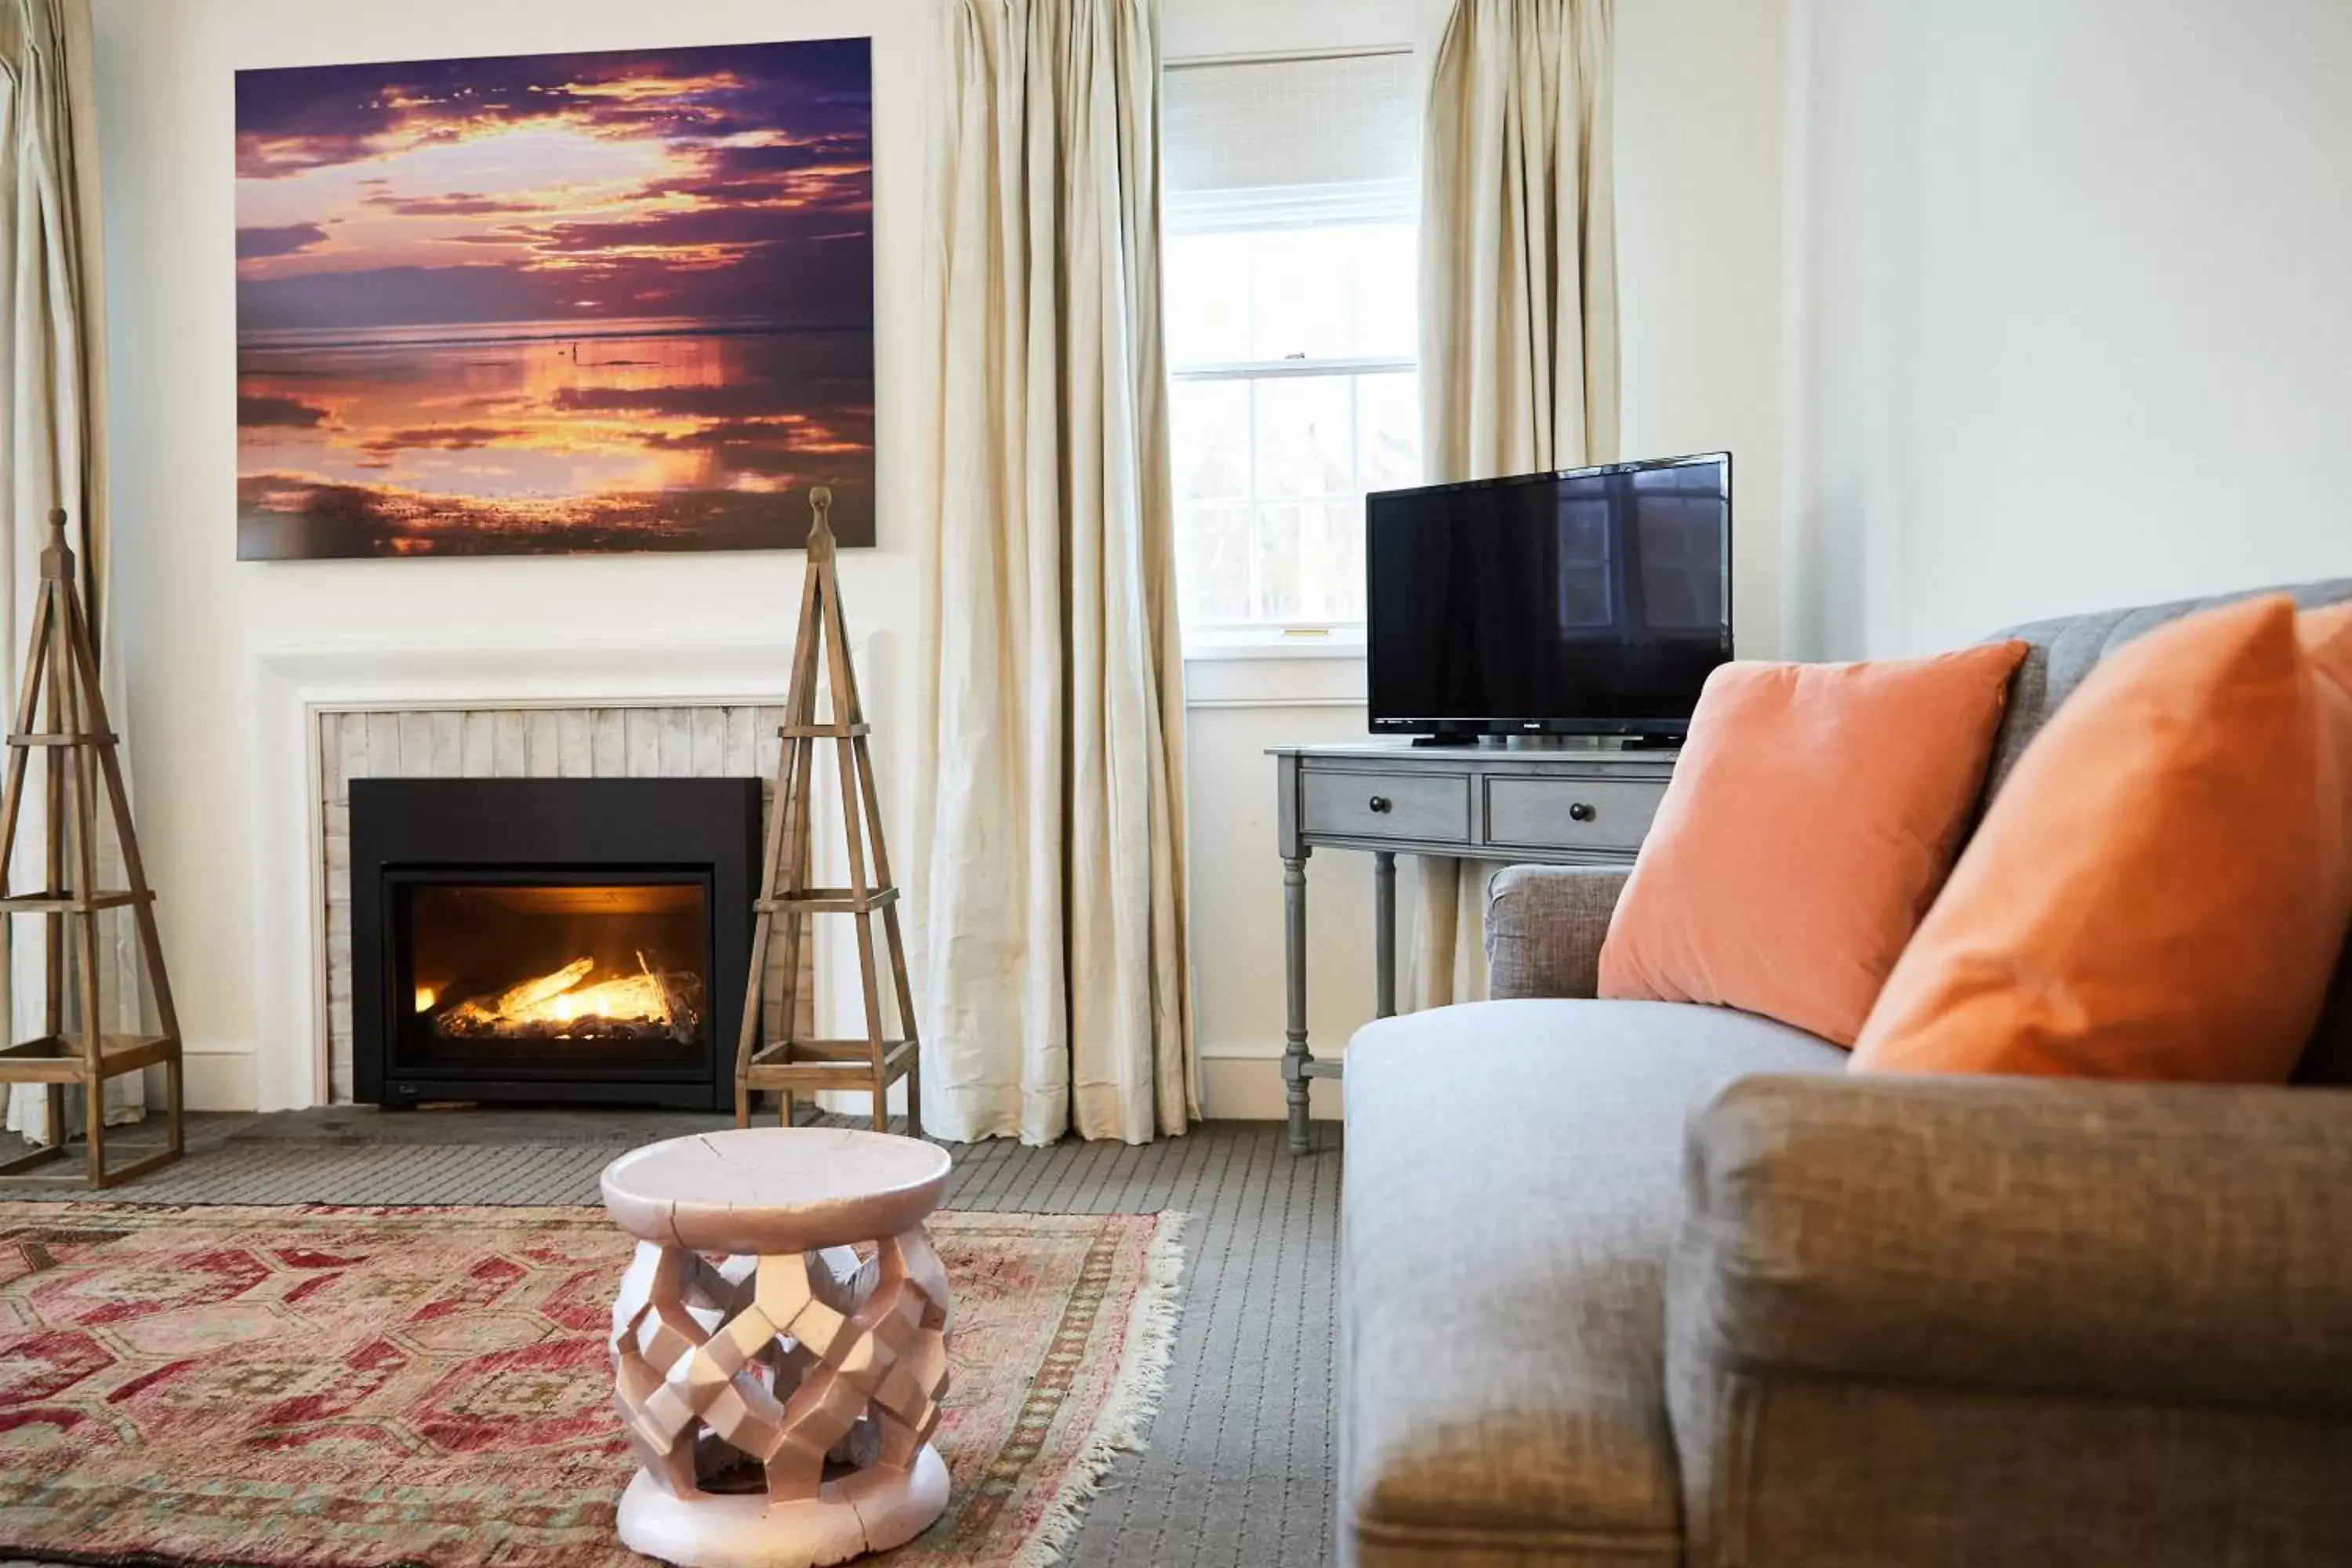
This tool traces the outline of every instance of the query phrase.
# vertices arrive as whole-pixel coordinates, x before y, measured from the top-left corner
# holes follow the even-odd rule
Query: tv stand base
[[[1289,1150],[1300,1155],[1316,1148],[1309,1123],[1311,1081],[1342,1075],[1339,1058],[1316,1059],[1307,1030],[1307,872],[1311,853],[1318,847],[1372,854],[1373,1013],[1382,1018],[1396,1012],[1395,859],[1399,854],[1516,863],[1625,868],[1633,865],[1671,777],[1675,757],[1663,750],[1634,753],[1587,746],[1455,745],[1435,749],[1388,740],[1274,748],[1277,766],[1276,838],[1282,870],[1286,1023],[1282,1069]]]

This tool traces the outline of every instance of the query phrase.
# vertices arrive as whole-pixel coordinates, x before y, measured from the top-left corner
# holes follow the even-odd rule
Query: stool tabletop
[[[606,1212],[623,1229],[642,1239],[705,1252],[773,1255],[875,1239],[913,1229],[938,1204],[952,1163],[946,1151],[919,1140],[846,1128],[731,1129],[667,1141],[632,1152],[605,1167],[600,1183]]]

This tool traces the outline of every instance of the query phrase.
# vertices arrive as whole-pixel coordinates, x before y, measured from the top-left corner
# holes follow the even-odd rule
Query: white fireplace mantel
[[[324,711],[466,708],[622,707],[782,701],[791,656],[789,642],[671,642],[657,644],[605,643],[589,647],[369,645],[320,642],[253,648],[255,790],[253,803],[255,927],[255,1089],[259,1110],[308,1108],[327,1101],[324,909],[318,716]],[[861,639],[856,663],[868,668],[877,638]]]

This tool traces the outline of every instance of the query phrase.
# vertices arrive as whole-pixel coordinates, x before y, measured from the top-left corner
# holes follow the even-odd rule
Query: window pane
[[[1169,237],[1163,274],[1165,348],[1171,365],[1234,363],[1249,356],[1249,235],[1195,234]]]
[[[1350,378],[1343,376],[1269,377],[1255,382],[1256,441],[1256,495],[1266,500],[1349,493],[1354,487],[1355,468],[1351,430]]]
[[[1253,284],[1252,357],[1260,360],[1337,357],[1350,354],[1353,335],[1348,279],[1349,258],[1342,229],[1301,227],[1265,230],[1250,235]]]
[[[1352,622],[1363,619],[1364,579],[1363,549],[1363,509],[1360,500],[1341,500],[1302,510],[1300,563],[1303,617],[1315,621]]]
[[[1276,621],[1301,619],[1299,540],[1302,508],[1293,505],[1277,505],[1259,508],[1255,544],[1256,583],[1255,619]]]
[[[1255,619],[1249,549],[1251,509],[1245,506],[1180,507],[1176,520],[1181,613],[1184,623],[1195,625],[1233,624]]]
[[[1356,377],[1360,463],[1359,487],[1365,491],[1413,486],[1422,482],[1421,425],[1417,373],[1407,372]]]
[[[1412,357],[1417,355],[1417,229],[1412,224],[1391,224],[1347,229],[1354,268],[1355,300],[1354,354],[1365,357]]]
[[[1247,500],[1249,495],[1249,384],[1244,381],[1179,380],[1171,385],[1171,448],[1175,493],[1181,500]]]

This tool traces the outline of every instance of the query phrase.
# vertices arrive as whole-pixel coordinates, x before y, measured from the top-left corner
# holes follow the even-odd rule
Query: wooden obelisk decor
[[[178,1025],[116,748],[103,701],[91,637],[77,590],[74,556],[65,539],[65,511],[51,510],[24,682],[7,748],[5,794],[0,795],[0,918],[8,928],[0,947],[0,1033],[13,1025],[12,967],[16,916],[38,916],[46,925],[45,1025],[41,1037],[0,1047],[0,1093],[16,1083],[47,1086],[47,1142],[0,1164],[0,1181],[19,1184],[50,1179],[23,1173],[66,1154],[65,1088],[77,1083],[84,1091],[86,1186],[99,1189],[134,1178],[182,1156],[183,1068]],[[106,1034],[101,997],[100,912],[121,907],[131,910],[162,1031],[152,1036]],[[109,1170],[104,1158],[103,1086],[107,1079],[158,1064],[165,1068],[168,1117],[164,1149]],[[16,893],[7,886],[32,757],[41,755],[46,876],[39,891]],[[102,889],[99,878],[99,792],[106,795],[125,871],[125,888]],[[76,1005],[68,1009],[68,956],[74,960]],[[136,974],[124,974],[116,983],[136,987]]]
[[[754,933],[736,1075],[736,1121],[749,1125],[751,1093],[763,1089],[781,1091],[781,1121],[791,1124],[795,1093],[836,1089],[870,1091],[873,1127],[887,1131],[887,1089],[900,1076],[907,1079],[908,1131],[920,1137],[919,1042],[894,885],[884,841],[877,788],[839,592],[828,488],[815,487],[802,601]],[[826,1039],[803,1036],[800,948],[808,914],[847,915],[854,921],[866,1037]],[[821,741],[835,744],[848,865],[846,887],[810,887],[808,872],[814,766]],[[880,915],[902,1038],[886,1038],[874,921]],[[763,993],[771,982],[770,947],[780,933],[783,949],[775,979],[784,989],[776,1010],[783,1037],[761,1040]],[[820,722],[816,714],[820,661],[830,689],[830,719]]]

